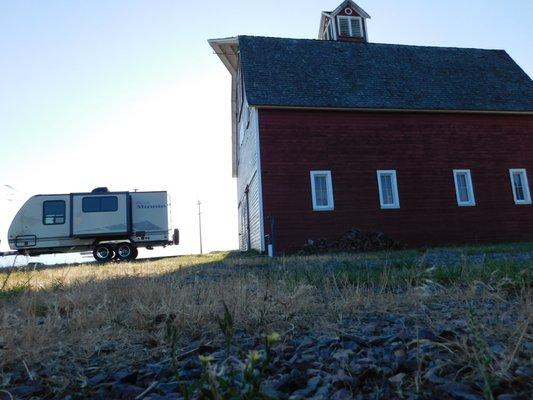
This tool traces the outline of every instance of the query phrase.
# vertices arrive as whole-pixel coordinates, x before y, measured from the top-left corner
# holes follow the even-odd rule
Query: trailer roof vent
[[[93,189],[91,193],[97,194],[98,193],[108,193],[109,191],[110,190],[106,187],[101,187]]]

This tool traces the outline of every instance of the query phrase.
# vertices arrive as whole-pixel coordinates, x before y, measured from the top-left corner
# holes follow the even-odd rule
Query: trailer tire
[[[116,258],[121,261],[129,261],[135,259],[138,253],[136,247],[130,243],[125,242],[123,243],[119,243],[116,247]]]
[[[115,254],[115,252],[112,246],[108,244],[99,244],[97,245],[96,245],[93,251],[93,256],[97,262],[102,263],[106,263],[110,261],[114,258]]]

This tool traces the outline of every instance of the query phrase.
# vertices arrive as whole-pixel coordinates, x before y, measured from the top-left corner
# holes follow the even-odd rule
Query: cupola
[[[346,0],[338,7],[334,11],[328,12],[322,12],[319,35],[320,40],[350,41],[355,42],[368,42],[368,36],[366,20],[372,18],[367,13],[354,2],[350,0]]]

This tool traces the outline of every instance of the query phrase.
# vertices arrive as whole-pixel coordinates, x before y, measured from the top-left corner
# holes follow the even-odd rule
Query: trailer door
[[[72,235],[75,237],[102,237],[127,236],[130,234],[130,202],[128,193],[107,193],[103,194],[72,194]]]

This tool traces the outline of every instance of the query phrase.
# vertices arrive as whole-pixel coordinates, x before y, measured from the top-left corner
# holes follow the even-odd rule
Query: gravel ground
[[[476,337],[468,320],[462,317],[455,302],[438,302],[406,315],[390,313],[366,313],[355,319],[344,320],[325,332],[287,332],[281,335],[281,341],[273,347],[271,360],[261,385],[261,392],[273,399],[421,399],[455,399],[474,400],[488,398],[503,400],[530,399],[533,393],[533,342],[526,339],[521,341],[516,349],[511,364],[504,344],[497,338],[490,338],[483,344],[484,348],[475,345]],[[111,373],[102,372],[98,357],[94,357],[94,365],[87,367],[85,376],[79,376],[79,387],[64,398],[121,399],[182,399],[180,384],[190,385],[203,375],[199,356],[210,355],[212,367],[219,371],[235,362],[234,368],[239,369],[238,359],[244,359],[251,350],[264,350],[264,340],[238,331],[233,335],[230,360],[222,344],[215,345],[199,340],[177,351],[175,369],[170,359],[154,360],[140,365],[124,366]],[[476,305],[478,312],[484,316],[480,321],[481,326],[488,328],[499,323],[520,325],[524,323],[517,314],[512,313],[512,303],[486,301]],[[24,372],[10,376],[14,387],[9,393],[16,398],[49,398],[53,397],[42,382],[46,380],[47,371],[30,371],[34,375],[40,376],[40,380],[31,381]],[[490,376],[489,383],[483,380],[471,353],[473,348],[489,357],[492,365],[509,364],[509,368]],[[9,394],[0,392],[0,399],[10,399]],[[464,305],[463,316],[468,311]],[[490,393],[485,392],[488,384]]]

